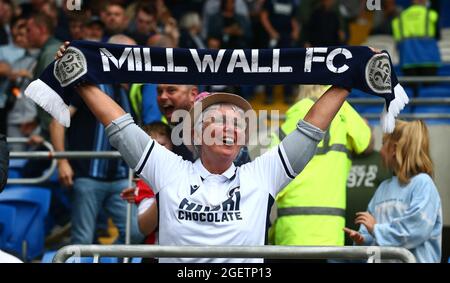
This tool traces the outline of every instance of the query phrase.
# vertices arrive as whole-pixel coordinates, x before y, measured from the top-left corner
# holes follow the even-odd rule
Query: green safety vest
[[[422,67],[438,67],[441,62],[439,47],[435,38],[436,34],[436,24],[438,20],[438,14],[434,11],[423,5],[414,5],[409,8],[400,14],[400,16],[393,20],[392,25],[394,37],[397,42],[397,48],[399,49],[400,63],[403,69]]]
[[[333,120],[324,138],[319,144],[315,155],[299,175],[277,195],[276,202],[278,209],[278,217],[270,231],[269,237],[272,243],[279,245],[344,245],[344,234],[342,230],[345,226],[346,183],[351,166],[350,152],[362,153],[369,145],[371,138],[371,131],[369,126],[346,101]],[[280,132],[272,135],[272,146],[277,145],[284,136],[296,129],[297,121],[303,118],[315,102],[310,99],[303,99],[291,107],[286,114],[286,121],[280,128]]]
[[[142,110],[142,88],[143,84],[139,83],[133,83],[135,84],[131,84],[129,95],[131,106],[135,115],[138,120],[138,124],[142,124],[142,114],[141,116]]]
[[[394,38],[397,41],[401,41],[402,39],[413,38],[422,38],[427,37],[434,38],[436,35],[436,24],[438,20],[438,15],[436,11],[429,9],[425,6],[421,5],[413,5],[407,9],[402,12],[399,17],[395,18],[392,22],[392,26]]]

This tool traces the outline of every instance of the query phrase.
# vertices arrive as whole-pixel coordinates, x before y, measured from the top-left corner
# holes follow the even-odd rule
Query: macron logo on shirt
[[[190,186],[191,190],[191,195],[195,193],[199,187],[198,185],[194,185],[193,187],[192,185]]]

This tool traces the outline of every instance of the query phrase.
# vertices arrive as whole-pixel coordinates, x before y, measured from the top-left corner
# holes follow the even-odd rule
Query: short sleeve
[[[187,173],[192,165],[192,163],[188,161],[184,161],[181,157],[175,154],[151,139],[150,140],[144,151],[144,152],[135,169],[137,174],[146,180],[153,190],[156,195],[160,190],[170,185],[171,182],[176,179],[175,175],[180,178],[180,174]]]
[[[258,157],[253,161],[242,166],[242,170],[248,170],[251,176],[261,184],[265,186],[270,194],[275,197],[277,193],[295,178],[295,174],[290,166],[289,162],[284,152],[282,144],[280,144]]]

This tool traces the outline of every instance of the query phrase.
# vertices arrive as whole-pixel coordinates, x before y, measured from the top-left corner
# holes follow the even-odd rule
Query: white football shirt
[[[147,146],[136,168],[137,173],[147,181],[158,196],[159,220],[159,245],[238,245],[253,246],[264,245],[269,202],[296,175],[293,171],[286,157],[282,144],[272,149],[251,162],[239,167],[232,166],[221,175],[209,173],[204,167],[199,159],[194,163],[184,160],[157,143],[151,140]],[[262,259],[192,258],[161,258],[159,262],[234,262],[241,262],[245,263],[262,262]]]

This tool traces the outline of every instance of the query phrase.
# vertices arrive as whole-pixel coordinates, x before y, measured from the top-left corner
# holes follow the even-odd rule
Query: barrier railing
[[[410,98],[408,105],[450,105],[450,97],[447,98]],[[349,98],[347,101],[352,104],[356,104],[373,105],[384,104],[385,100],[381,98]],[[449,95],[450,96],[450,92]]]
[[[13,179],[9,178],[8,177],[7,184],[36,184],[43,183],[51,177],[55,170],[57,166],[57,160],[53,158],[49,169],[44,172],[42,176],[34,178],[17,178]],[[10,158],[23,159],[27,159],[31,158],[30,156],[34,154],[34,152],[10,152]],[[29,143],[29,138],[14,137],[8,137],[7,140],[8,143]],[[53,148],[52,144],[47,141],[45,141],[41,144],[50,150],[47,152],[43,152],[47,156],[53,152],[54,152],[54,148]],[[19,156],[16,154],[19,153]]]
[[[405,113],[403,110],[398,117],[400,119],[450,119],[450,113]],[[411,98],[408,105],[450,105],[450,97],[448,98]],[[346,100],[351,104],[366,105],[384,105],[385,100],[380,98],[350,98]],[[284,114],[270,115],[273,114],[269,111],[263,115],[259,115],[260,122],[267,121],[273,122],[274,121],[282,121],[286,119],[286,115]],[[364,113],[360,115],[368,119],[380,119],[380,113]]]
[[[53,174],[57,166],[57,159],[92,159],[96,158],[109,159],[117,159],[122,157],[118,151],[104,151],[100,152],[82,151],[73,151],[57,152],[53,151],[53,146],[48,142],[44,140],[43,145],[49,149],[49,151],[14,152],[10,152],[10,158],[17,159],[51,159],[52,161],[50,168],[45,171],[42,176],[35,178],[16,178],[7,180],[7,184],[38,184],[47,181]],[[127,203],[126,220],[125,243],[130,245],[131,229],[131,204]],[[28,142],[28,138],[8,138],[7,141],[13,143],[24,143]],[[130,168],[128,180],[128,187],[132,187],[134,173]],[[125,259],[126,262],[129,259]]]
[[[398,77],[399,82],[403,84],[408,83],[446,83],[450,82],[450,76],[400,76],[402,77]]]
[[[450,119],[450,113],[403,113],[401,111],[398,117],[401,119]],[[448,98],[411,98],[408,104],[413,106],[414,105],[450,105],[450,97]],[[347,100],[350,104],[367,105],[383,105],[385,101],[384,99],[358,98],[351,98]],[[380,115],[379,113],[364,113],[360,115],[368,119],[379,119]]]
[[[41,151],[19,152],[10,152],[10,159],[51,159],[52,161],[50,168],[45,171],[42,176],[35,178],[16,178],[7,180],[7,184],[37,184],[42,183],[48,180],[53,174],[56,169],[57,165],[57,159],[89,159],[98,158],[117,159],[122,157],[118,151],[105,151],[101,152],[81,151],[77,151],[55,152],[51,144],[45,141],[44,144],[50,151]],[[16,139],[20,139],[20,142],[26,141],[27,143],[28,139],[26,138],[8,138],[7,141],[16,142]]]
[[[395,247],[357,246],[335,247],[271,246],[169,246],[147,245],[70,245],[59,249],[53,259],[53,263],[64,263],[71,257],[94,257],[95,262],[99,262],[100,257],[132,257],[151,258],[155,257],[190,258],[255,258],[278,259],[324,259],[347,260],[358,260],[365,259],[372,263],[377,263],[383,260],[397,260],[407,263],[415,263],[417,258],[407,249]]]

